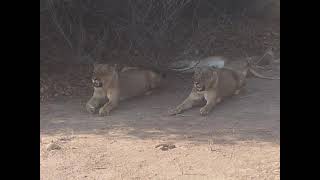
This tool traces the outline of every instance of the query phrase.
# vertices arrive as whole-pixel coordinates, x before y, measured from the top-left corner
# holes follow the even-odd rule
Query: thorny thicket
[[[81,61],[117,61],[124,60],[128,63],[132,62],[139,63],[138,61],[148,62],[152,64],[180,58],[191,58],[187,56],[205,56],[211,54],[230,54],[242,55],[243,51],[250,53],[260,53],[271,46],[280,47],[272,41],[279,33],[275,28],[261,27],[265,32],[261,32],[261,28],[257,28],[256,21],[249,18],[252,7],[259,7],[253,3],[262,1],[254,0],[244,0],[240,2],[232,0],[219,1],[199,0],[127,0],[107,1],[99,0],[95,1],[79,0],[43,0],[44,5],[40,12],[40,61],[63,59],[61,55],[68,56],[70,60]],[[277,0],[269,0],[269,4]],[[268,3],[264,3],[265,8]]]
[[[199,58],[211,55],[238,56],[259,55],[271,47],[280,53],[280,43],[279,6],[280,0],[156,0],[97,0],[93,1],[85,0],[40,0],[40,99],[48,96],[73,94],[80,89],[80,85],[84,87],[90,75],[87,64],[91,64],[95,61],[124,63],[130,65],[157,66],[167,67],[167,63],[177,60]],[[66,66],[65,64],[75,64],[79,66]]]

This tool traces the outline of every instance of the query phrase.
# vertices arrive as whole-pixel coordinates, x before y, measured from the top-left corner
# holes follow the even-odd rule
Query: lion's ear
[[[93,64],[93,68],[94,70],[98,69],[101,65],[100,63],[94,62]]]

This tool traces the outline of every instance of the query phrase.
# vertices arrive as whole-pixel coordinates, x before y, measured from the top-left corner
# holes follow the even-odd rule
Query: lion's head
[[[109,86],[112,81],[117,77],[118,73],[118,69],[117,65],[101,64],[94,64],[94,68],[92,78],[92,82],[94,87],[96,87]]]
[[[200,92],[203,91],[207,90],[210,88],[215,87],[218,82],[218,70],[213,68],[206,67],[196,68],[193,78],[193,84],[195,89]]]

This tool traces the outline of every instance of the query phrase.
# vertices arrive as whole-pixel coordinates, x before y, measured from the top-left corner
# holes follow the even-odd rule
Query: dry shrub
[[[280,51],[280,24],[278,12],[280,5],[280,0],[153,0],[97,0],[93,1],[85,0],[40,0],[40,62],[43,66],[50,65],[52,71],[52,64],[90,64],[96,61],[124,63],[130,65],[140,65],[165,69],[170,62],[183,59],[193,59],[211,55],[238,56],[259,55],[272,46],[276,51]],[[83,74],[88,74],[76,68],[69,69],[78,74],[77,82],[69,86],[60,81],[66,81],[70,75],[56,72],[42,71],[40,82],[43,94],[50,89],[54,89],[51,94],[62,91],[70,91],[65,89],[72,89],[76,84],[82,85]],[[61,65],[57,70],[66,66]],[[67,80],[72,82],[77,80]]]

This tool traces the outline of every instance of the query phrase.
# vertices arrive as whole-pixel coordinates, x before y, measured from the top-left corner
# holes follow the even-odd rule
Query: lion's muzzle
[[[89,104],[86,104],[86,108],[89,113],[95,113],[96,109],[96,108]]]
[[[93,86],[96,87],[102,87],[102,82],[96,78],[95,78],[93,79],[92,80]]]
[[[194,87],[195,87],[197,91],[204,91],[205,87],[204,89],[204,86],[197,82],[194,82]]]

